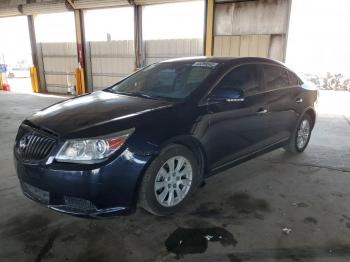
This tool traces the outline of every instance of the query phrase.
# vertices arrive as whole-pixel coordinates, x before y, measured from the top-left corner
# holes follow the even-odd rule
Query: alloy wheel
[[[191,187],[193,174],[191,165],[189,160],[183,156],[174,156],[167,160],[162,166],[158,172],[155,180],[154,191],[157,201],[163,206],[168,207],[172,207],[176,205],[182,201],[187,195]]]
[[[305,147],[308,142],[308,141],[310,134],[310,122],[306,119],[304,119],[301,123],[299,127],[297,135],[297,139],[296,144],[298,149],[301,150]]]

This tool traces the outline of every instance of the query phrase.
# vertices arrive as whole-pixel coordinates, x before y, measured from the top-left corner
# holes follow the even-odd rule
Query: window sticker
[[[198,67],[202,67],[215,68],[218,64],[219,63],[211,62],[196,62],[191,66]]]

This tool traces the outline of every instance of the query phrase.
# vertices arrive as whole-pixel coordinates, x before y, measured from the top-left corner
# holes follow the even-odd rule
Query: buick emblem
[[[20,151],[21,151],[23,152],[27,146],[28,142],[28,138],[29,137],[25,136],[19,141],[19,147]]]

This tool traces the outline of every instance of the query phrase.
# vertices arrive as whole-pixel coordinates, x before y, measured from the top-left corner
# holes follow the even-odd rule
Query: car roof
[[[280,66],[286,67],[284,64],[278,61],[271,59],[259,57],[214,57],[216,56],[210,57],[201,56],[197,57],[193,57],[177,58],[166,60],[160,63],[175,62],[180,62],[178,63],[185,62],[211,62],[225,64],[234,66],[237,65],[245,63],[265,63],[274,64]]]

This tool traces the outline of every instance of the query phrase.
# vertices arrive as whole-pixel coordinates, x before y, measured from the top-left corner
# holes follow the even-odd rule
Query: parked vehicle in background
[[[191,58],[171,60],[148,66],[107,89],[67,100],[44,109],[23,121],[19,129],[14,146],[15,164],[24,194],[28,197],[52,209],[74,215],[88,217],[105,217],[132,212],[137,205],[156,215],[169,215],[179,210],[189,199],[199,185],[208,177],[263,153],[282,147],[293,153],[302,153],[307,146],[316,120],[314,105],[317,98],[317,89],[304,83],[297,75],[279,62],[261,58]]]

